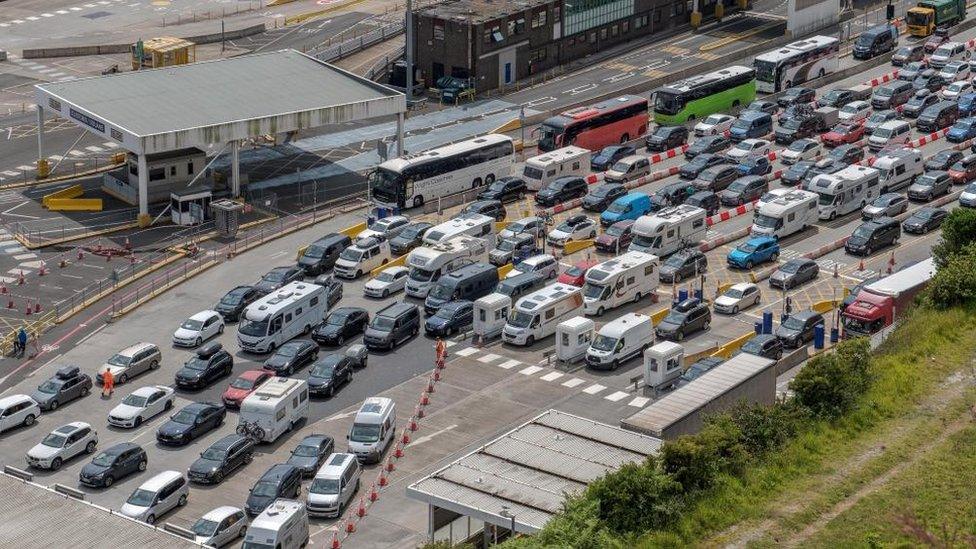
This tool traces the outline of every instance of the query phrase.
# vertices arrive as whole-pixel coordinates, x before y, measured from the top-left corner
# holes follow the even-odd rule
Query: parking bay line
[[[413,447],[423,443],[432,440],[436,436],[452,430],[458,426],[457,424],[453,424],[444,428],[424,436],[416,438],[411,442],[410,446]]]

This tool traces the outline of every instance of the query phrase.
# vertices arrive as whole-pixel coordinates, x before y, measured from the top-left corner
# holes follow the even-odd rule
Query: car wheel
[[[356,273],[355,278],[358,278],[362,276],[362,272],[361,270],[357,270]]]
[[[148,468],[147,467],[148,464],[146,460],[141,460],[138,466],[139,471],[144,471]]]
[[[127,376],[125,373],[119,375],[117,382],[119,384],[124,384],[128,381]]]
[[[351,382],[353,378],[353,374],[351,369],[347,374],[347,383]]]
[[[526,346],[531,346],[535,343],[535,339],[533,335],[530,335],[526,340]]]
[[[103,483],[103,487],[107,489],[111,487],[114,483],[114,479],[115,478],[110,475],[108,475],[104,477]]]
[[[334,387],[330,386],[330,387],[327,392],[326,395],[328,398],[332,398],[334,394]]]
[[[733,306],[732,311],[733,316],[739,312],[739,307],[736,305],[737,306]]]
[[[413,204],[415,208],[418,208],[423,206],[424,202],[424,198],[421,196],[415,196],[413,200]]]
[[[619,362],[618,360],[614,360],[611,364],[611,370],[614,371],[618,369],[619,367]]]
[[[709,329],[710,325],[710,321],[706,321],[703,325],[702,327],[703,331],[707,331]]]
[[[637,292],[635,295],[634,301],[635,303],[639,302],[642,296],[641,292]]]
[[[341,347],[344,344],[345,340],[343,336],[341,334],[337,339],[337,345]]]
[[[836,217],[836,212],[831,212],[831,213],[828,218],[828,221],[833,221]]]
[[[869,246],[865,248],[865,255],[871,255],[873,252],[872,248]]]
[[[136,428],[140,427],[143,421],[143,418],[140,416],[136,418],[134,422],[134,428]]]
[[[156,519],[155,515],[151,514],[146,517],[146,523],[151,525],[155,524]]]
[[[245,465],[250,464],[253,460],[253,453],[249,453],[245,455],[244,459],[244,463]]]
[[[57,457],[52,460],[51,466],[51,470],[54,471],[59,470],[62,464],[62,459],[59,457]]]
[[[682,341],[684,337],[683,331],[680,330],[676,332],[675,336],[675,340],[678,341]]]
[[[81,391],[81,396],[84,397],[88,396],[90,392],[90,388],[86,386],[87,387],[83,387]]]
[[[382,293],[382,298],[386,299],[389,295],[389,291],[385,289],[384,289]]]
[[[203,340],[202,339],[201,337],[198,337],[195,342],[195,346],[199,346],[201,345]]]
[[[482,186],[482,182],[481,178],[475,178],[472,183],[472,189],[476,189]]]
[[[752,269],[754,264],[753,263],[751,260],[748,260],[745,265],[747,270],[751,270]]]
[[[771,254],[770,258],[772,262],[776,262],[778,259],[779,255],[778,253],[775,253]]]
[[[49,407],[49,411],[53,411],[57,409],[59,405],[58,400],[54,400],[50,402]]]
[[[489,174],[485,176],[485,185],[490,185],[495,181],[495,177],[494,174]]]
[[[180,496],[180,497],[177,504],[178,507],[182,507],[186,505],[187,501],[187,495],[184,494]]]
[[[96,450],[97,444],[95,441],[91,441],[86,445],[85,452],[88,454],[92,454]]]
[[[621,136],[621,140],[620,143],[623,144],[627,143],[630,139],[629,134],[626,133]]]
[[[150,370],[154,370],[158,368],[160,364],[158,360],[152,360],[150,363],[149,368]]]
[[[601,317],[602,317],[605,311],[604,307],[600,306],[597,311],[596,316]]]
[[[595,230],[591,232],[589,236],[589,239],[595,239],[596,237],[596,232]]]
[[[221,324],[218,329],[218,335],[223,334],[224,332],[225,326],[222,324]]]

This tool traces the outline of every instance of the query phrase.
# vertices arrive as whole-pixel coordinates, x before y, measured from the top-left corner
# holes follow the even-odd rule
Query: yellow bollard
[[[148,214],[139,214],[137,218],[138,225],[140,228],[147,227],[151,222],[151,216]]]
[[[690,23],[692,27],[697,29],[701,24],[702,16],[701,12],[693,11],[690,17]]]
[[[738,5],[740,9],[744,10],[747,9],[748,5],[748,0],[737,0]]]
[[[47,178],[50,174],[50,165],[48,159],[40,159],[36,161],[37,173],[37,178],[40,179]]]
[[[715,16],[717,20],[721,21],[724,15],[724,5],[723,1],[719,1],[716,5],[715,10]]]

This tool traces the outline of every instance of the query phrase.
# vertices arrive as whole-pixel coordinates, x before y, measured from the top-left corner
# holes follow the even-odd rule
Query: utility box
[[[571,363],[583,358],[592,342],[595,330],[595,323],[591,320],[582,316],[577,316],[562,322],[556,328],[556,358],[561,362]]]
[[[646,386],[656,391],[673,385],[683,372],[684,348],[679,344],[668,341],[663,341],[644,351],[644,381]]]
[[[476,300],[473,304],[473,313],[472,330],[476,337],[482,342],[500,335],[505,324],[513,302],[509,296],[498,293],[492,293]]]

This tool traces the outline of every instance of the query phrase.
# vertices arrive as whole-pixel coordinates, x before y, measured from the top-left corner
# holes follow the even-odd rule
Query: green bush
[[[664,444],[661,451],[662,469],[681,485],[686,494],[711,487],[720,473],[739,474],[748,460],[748,453],[742,442],[742,432],[727,414],[719,414],[709,419],[700,432],[694,435],[686,435]]]
[[[834,352],[821,354],[810,360],[790,383],[790,387],[794,392],[797,403],[817,416],[830,419],[837,417],[852,409],[858,398],[870,384],[870,378],[868,373],[869,347],[867,339],[859,338],[840,343]]]
[[[976,243],[971,243],[946,259],[944,264],[940,265],[929,285],[927,292],[928,300],[935,306],[943,309],[958,305],[962,305],[976,301]]]
[[[643,463],[629,463],[591,483],[587,491],[587,498],[598,502],[598,516],[609,529],[617,533],[637,532],[662,528],[672,523],[678,516],[682,508],[680,484],[662,470],[653,456]]]
[[[940,269],[948,264],[951,257],[962,252],[964,248],[976,241],[976,210],[967,208],[955,208],[949,214],[941,226],[941,240],[932,250],[933,258]]]
[[[777,403],[771,406],[741,402],[726,412],[741,432],[740,440],[748,453],[756,458],[779,447],[797,434],[803,423],[808,417],[806,408],[795,405],[792,400],[784,403]]]

